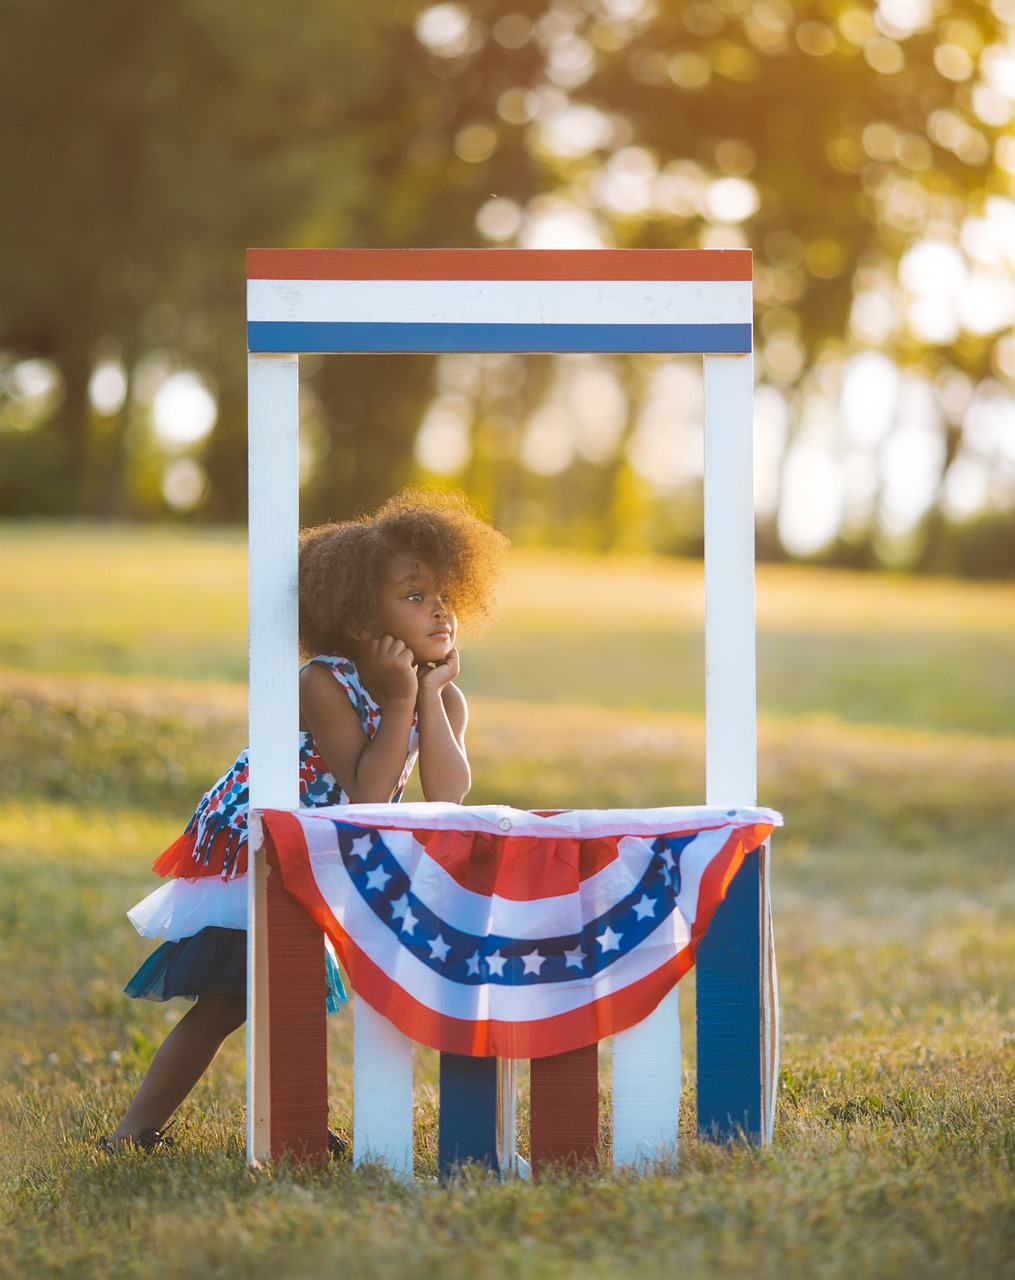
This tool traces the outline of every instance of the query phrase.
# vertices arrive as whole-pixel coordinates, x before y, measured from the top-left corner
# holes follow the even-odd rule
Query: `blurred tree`
[[[931,511],[939,511],[953,466],[970,465],[969,413],[998,417],[1015,375],[1015,352],[1003,303],[976,305],[1007,270],[994,225],[1012,209],[1013,0],[856,0],[483,0],[355,5],[349,0],[169,0],[152,12],[126,0],[0,0],[0,351],[52,359],[63,378],[63,405],[33,434],[0,429],[0,502],[4,509],[112,512],[159,502],[155,459],[140,430],[152,369],[197,368],[217,392],[218,424],[201,449],[211,484],[206,515],[238,517],[245,504],[243,249],[251,244],[420,245],[587,243],[656,246],[751,244],[756,252],[759,374],[787,418],[789,461],[808,405],[837,399],[853,353],[880,350],[935,402],[941,450]],[[471,406],[458,462],[429,469],[467,482],[502,518],[523,523],[538,508],[552,514],[556,535],[613,540],[650,489],[629,465],[646,405],[656,393],[660,362],[632,362],[617,374],[623,401],[599,440],[574,435],[563,463],[541,454],[532,410],[562,394],[551,361],[465,361],[454,375],[427,356],[305,360],[306,517],[321,519],[375,503],[413,473],[412,439],[431,396]],[[935,275],[935,261],[970,285],[948,326],[911,281]],[[867,556],[892,487],[881,477],[864,516],[842,523],[856,560]],[[656,543],[694,545],[693,477],[680,515],[651,525]],[[122,368],[127,391],[96,408],[88,383],[102,360]],[[888,421],[889,442],[913,399],[900,394]],[[866,454],[884,453],[884,440],[868,431]],[[552,413],[541,419],[549,433],[564,430]]]
[[[1015,7],[1010,0],[881,0],[878,4],[796,0],[557,0],[535,19],[478,1],[433,9],[468,14],[472,53],[457,48],[452,75],[465,80],[491,44],[516,53],[535,44],[542,54],[542,76],[503,90],[490,119],[492,166],[506,140],[519,138],[545,169],[553,202],[540,195],[512,217],[481,209],[479,226],[496,243],[596,242],[646,247],[749,245],[755,249],[758,369],[770,413],[789,425],[779,448],[797,495],[819,469],[831,478],[828,506],[841,508],[839,557],[863,564],[874,555],[909,557],[942,564],[937,546],[952,537],[942,504],[1000,464],[1008,482],[993,484],[1001,508],[1015,500],[1012,448],[999,443],[1003,410],[1015,411],[1015,203],[1015,143],[1010,132],[1015,94]],[[631,474],[613,458],[590,465],[578,460],[536,480],[543,507],[583,511],[609,468],[617,501],[596,500],[600,512],[624,506]],[[625,380],[633,411],[615,447],[622,455],[659,368],[633,362]],[[791,531],[774,522],[787,508],[774,488],[761,544],[775,550]],[[860,378],[851,358],[874,351],[900,375]],[[491,439],[477,410],[474,448]],[[841,410],[851,378],[851,416]],[[435,38],[435,58],[452,56]]]
[[[415,207],[422,199],[435,202],[429,216],[445,236],[459,234],[439,164],[416,176],[404,156],[426,96],[404,92],[424,54],[412,31],[415,6],[368,6],[348,0],[295,0],[283,6],[236,0],[169,0],[153,9],[125,0],[36,0],[0,3],[0,169],[0,347],[17,357],[46,357],[57,366],[63,385],[63,402],[49,426],[44,490],[20,495],[21,507],[109,514],[125,510],[131,387],[120,408],[102,415],[89,403],[89,382],[98,359],[113,358],[131,378],[141,355],[154,349],[207,372],[218,386],[220,424],[206,461],[213,474],[213,511],[235,516],[243,505],[243,250],[258,243],[396,243],[426,222]],[[10,466],[25,454],[25,439],[0,440]],[[342,403],[362,401],[355,388]]]

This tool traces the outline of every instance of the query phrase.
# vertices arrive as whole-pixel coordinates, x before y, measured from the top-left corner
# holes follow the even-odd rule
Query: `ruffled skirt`
[[[141,936],[166,939],[143,963],[124,988],[129,997],[163,1001],[179,996],[193,1000],[203,993],[246,994],[246,964],[247,884],[245,874],[227,881],[217,876],[197,880],[173,879],[158,888],[127,913]],[[326,1000],[328,1014],[335,1012],[348,1000],[331,943],[325,938]]]
[[[211,926],[203,929],[192,937],[163,943],[143,963],[124,988],[129,997],[165,1001],[178,996],[193,1000],[204,994],[247,994],[247,936],[245,930]],[[332,949],[325,946],[326,987],[326,1009],[329,1014],[337,1012],[348,998]]]

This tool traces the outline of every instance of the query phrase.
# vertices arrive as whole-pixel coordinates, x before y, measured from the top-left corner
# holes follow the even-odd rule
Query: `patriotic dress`
[[[194,999],[203,992],[243,994],[246,990],[247,862],[248,849],[247,818],[249,802],[247,749],[202,798],[182,835],[153,864],[155,872],[172,878],[129,911],[127,916],[142,936],[165,939],[128,982],[125,992],[132,997],[162,1001],[178,996]],[[323,761],[311,733],[300,733],[300,806],[306,808],[349,803],[349,799]],[[346,657],[316,656],[310,661],[326,666],[346,692],[369,739],[373,737],[380,723],[381,710],[364,686],[353,662]],[[347,999],[330,941],[326,946],[328,1012],[335,1012]],[[404,768],[393,801],[399,800],[418,756],[418,730],[414,715]]]

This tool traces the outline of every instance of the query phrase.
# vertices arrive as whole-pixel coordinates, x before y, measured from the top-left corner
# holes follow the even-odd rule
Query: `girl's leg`
[[[109,1141],[129,1141],[145,1131],[161,1129],[178,1109],[212,1062],[225,1038],[246,1020],[246,999],[244,995],[207,993],[202,995],[169,1034],[155,1055],[137,1093]]]

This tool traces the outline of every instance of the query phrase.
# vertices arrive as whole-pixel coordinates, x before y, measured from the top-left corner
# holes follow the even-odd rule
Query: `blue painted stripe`
[[[639,883],[626,895],[586,922],[581,932],[566,936],[518,939],[505,935],[466,933],[435,912],[412,892],[409,876],[385,845],[385,831],[366,831],[333,819],[339,849],[348,877],[377,918],[419,962],[447,980],[464,985],[534,986],[581,980],[603,971],[644,942],[676,908],[681,882],[680,862],[685,850],[698,835],[658,837],[650,845],[653,854]],[[608,928],[617,935],[617,947],[606,952],[601,938]],[[529,963],[536,952],[541,958],[534,969]]]
[[[445,1177],[459,1165],[468,1162],[482,1164],[494,1171],[499,1171],[497,1147],[497,1059],[490,1057],[469,1057],[443,1052],[440,1056],[439,1079],[438,1160],[440,1176]]]
[[[701,1138],[727,1140],[745,1139],[758,1144],[762,1133],[763,1083],[762,956],[760,850],[748,852],[698,947],[696,961],[698,1128]]]
[[[752,351],[752,326],[748,324],[543,324],[375,323],[252,321],[248,323],[248,350],[258,353],[496,352],[638,352],[740,354]]]

